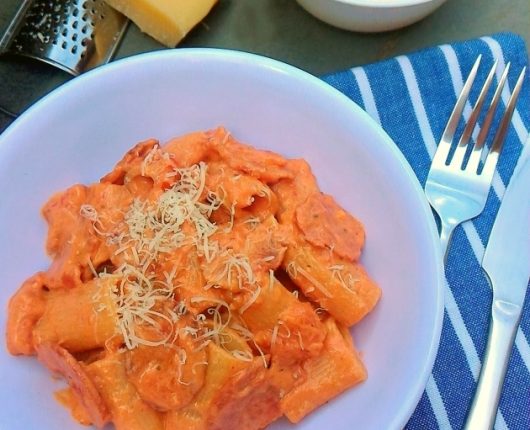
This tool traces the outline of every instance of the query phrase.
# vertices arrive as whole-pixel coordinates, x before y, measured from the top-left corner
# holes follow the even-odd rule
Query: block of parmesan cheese
[[[207,15],[217,0],[105,0],[109,5],[122,13],[130,19],[143,31],[161,43],[169,47],[175,47],[180,40],[199,22]]]

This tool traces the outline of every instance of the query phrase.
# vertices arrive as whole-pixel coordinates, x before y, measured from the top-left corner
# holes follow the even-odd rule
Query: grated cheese
[[[302,337],[300,331],[297,331],[296,334],[298,338],[298,340],[301,350],[304,350],[304,347]]]
[[[348,291],[353,293],[354,291],[355,283],[359,281],[359,278],[354,278],[351,273],[347,273],[346,282],[342,274],[344,267],[343,265],[336,265],[328,267],[332,272],[332,279],[336,279],[343,288]]]
[[[240,308],[239,313],[242,314],[256,301],[259,296],[261,291],[261,286],[257,285],[256,289],[253,291],[248,301]]]
[[[253,357],[253,356],[250,352],[246,351],[236,350],[232,350],[231,353],[235,358],[242,361],[246,361],[248,362],[252,361]]]
[[[280,325],[276,324],[273,329],[271,339],[271,348],[274,344],[275,345],[277,338],[278,334],[279,326]]]
[[[272,291],[274,286],[274,271],[271,269],[269,269],[269,291]]]
[[[172,327],[186,311],[185,303],[180,303],[175,312],[171,310],[164,313],[154,310],[156,304],[173,297],[173,280],[178,268],[174,267],[171,273],[164,272],[164,280],[156,279],[153,266],[158,260],[161,254],[169,253],[185,245],[195,245],[198,255],[204,255],[210,261],[218,250],[218,245],[209,242],[209,237],[217,231],[217,227],[209,220],[209,216],[221,206],[222,202],[214,192],[205,189],[207,167],[204,161],[190,167],[176,169],[172,172],[175,179],[173,186],[162,193],[154,203],[135,198],[125,213],[123,222],[110,232],[105,230],[94,207],[87,204],[81,206],[80,215],[91,221],[96,233],[107,239],[107,243],[116,247],[115,255],[124,255],[125,261],[112,275],[121,278],[119,287],[113,294],[118,316],[117,327],[124,339],[127,348],[132,349],[141,344],[151,346],[163,345],[176,334],[170,333],[156,341],[141,338],[136,331],[137,324],[147,324],[160,329],[160,322],[165,321]],[[145,174],[146,167],[157,157],[165,157],[165,153],[156,145],[146,156],[142,162],[142,174]],[[185,233],[183,229],[186,224],[193,226],[193,234]],[[206,203],[200,201],[206,190]],[[89,263],[90,270],[96,275],[94,267]]]
[[[317,280],[310,274],[305,270],[300,267],[299,266],[296,270],[309,281],[310,281],[313,286],[321,292],[327,297],[332,297],[332,294]],[[309,288],[305,291],[310,292]]]

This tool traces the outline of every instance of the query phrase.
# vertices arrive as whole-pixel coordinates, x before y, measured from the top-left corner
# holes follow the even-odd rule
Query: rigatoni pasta
[[[290,159],[240,143],[223,128],[181,136],[161,146],[153,139],[136,144],[100,183],[74,186],[53,196],[42,210],[49,227],[46,249],[53,260],[48,270],[30,277],[10,300],[7,329],[7,347],[12,354],[34,355],[53,372],[64,377],[70,386],[55,395],[80,423],[101,427],[111,421],[118,430],[153,430],[260,429],[282,416],[296,423],[320,405],[367,378],[366,371],[347,329],[361,320],[377,304],[381,291],[358,262],[365,239],[362,224],[341,208],[332,197],[321,193],[306,161]]]

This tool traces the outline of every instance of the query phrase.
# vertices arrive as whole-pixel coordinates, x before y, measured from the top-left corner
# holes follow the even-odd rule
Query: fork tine
[[[473,109],[460,139],[456,150],[451,161],[452,165],[458,166],[458,169],[462,167],[468,144],[476,124],[487,94],[491,85],[497,67],[498,61],[496,60],[491,69],[488,75]]]
[[[500,153],[504,145],[505,138],[515,107],[525,76],[526,67],[524,67],[518,78],[512,94],[510,98],[500,125],[496,133],[489,153],[486,159],[482,173],[484,175],[491,181],[493,177],[494,173]]]
[[[506,81],[511,64],[508,63],[502,75],[489,107],[487,114],[476,141],[466,167],[466,171],[470,171],[477,172],[479,165],[486,138],[489,132],[496,109],[501,97],[502,91]]]
[[[482,56],[483,55],[479,55],[473,66],[463,87],[448,121],[433,159],[433,163],[445,163],[450,150],[452,141],[459,121],[477,72]]]

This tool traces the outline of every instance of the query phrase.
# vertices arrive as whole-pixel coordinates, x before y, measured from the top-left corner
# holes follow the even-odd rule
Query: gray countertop
[[[376,61],[433,45],[472,38],[503,31],[510,31],[520,34],[530,44],[530,0],[449,0],[433,14],[418,23],[400,30],[376,34],[362,34],[339,30],[317,20],[306,12],[293,0],[220,0],[204,21],[189,34],[179,47],[214,47],[241,50],[265,55],[291,64],[318,75]],[[0,108],[18,114],[45,94],[72,78],[65,73],[35,61],[0,56]],[[130,25],[116,56],[120,58],[143,52],[164,49],[160,44],[140,32],[135,25]],[[0,0],[0,35],[4,32],[20,4],[20,0]],[[0,132],[4,130],[14,119],[0,110]]]

